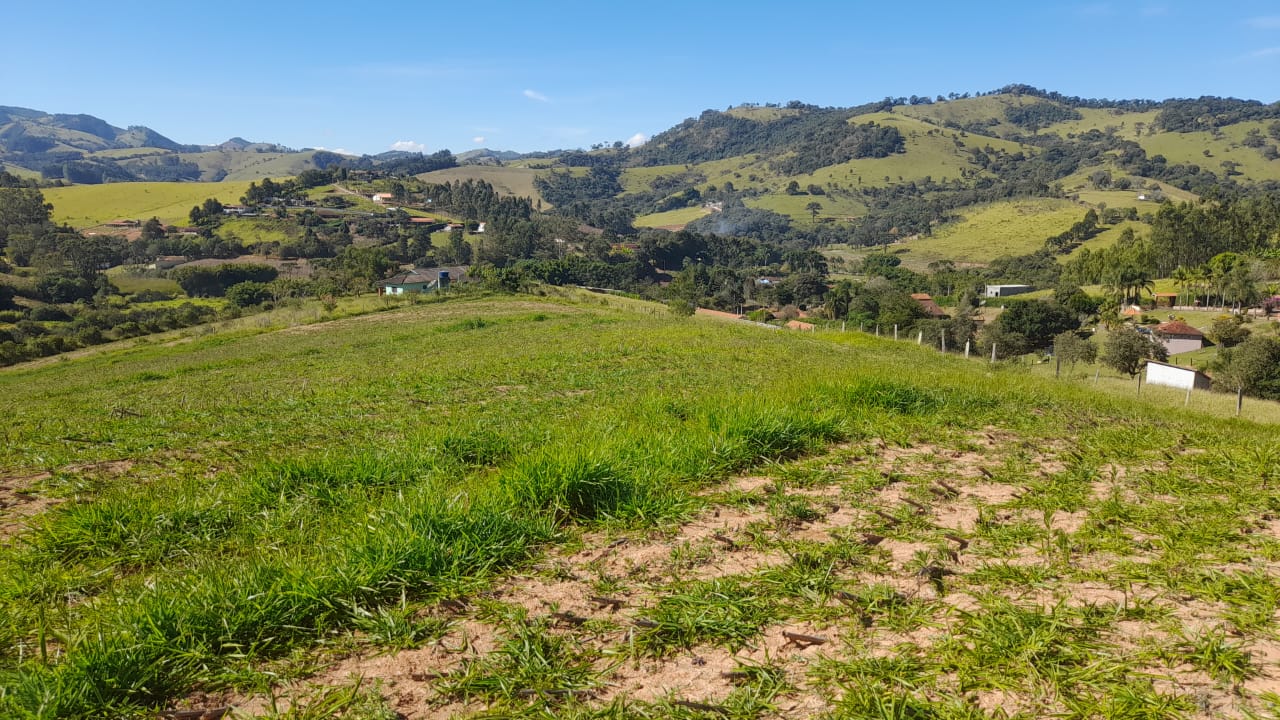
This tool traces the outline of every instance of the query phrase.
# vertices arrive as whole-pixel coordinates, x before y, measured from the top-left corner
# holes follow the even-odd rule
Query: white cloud
[[[549,103],[550,99],[546,95],[531,89],[527,89],[522,92],[524,97],[538,102]]]
[[[412,140],[401,140],[395,142],[390,145],[390,150],[396,151],[417,152],[421,153],[427,151],[427,146]]]
[[[648,142],[649,137],[642,133],[637,133],[624,142],[627,146],[633,148],[638,147]]]
[[[315,150],[327,151],[343,155],[357,157],[358,154],[342,148],[327,148],[323,146],[317,146]]]
[[[472,138],[472,142],[476,144],[483,144],[486,139],[484,136],[476,136]]]
[[[1248,19],[1247,24],[1256,29],[1271,30],[1280,29],[1280,16],[1264,16]]]

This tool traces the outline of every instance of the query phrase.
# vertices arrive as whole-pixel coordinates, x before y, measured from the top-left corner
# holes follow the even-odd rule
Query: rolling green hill
[[[1018,707],[1027,715],[1119,716],[1124,708],[1166,708],[1170,717],[1206,704],[1262,714],[1270,696],[1248,679],[1275,674],[1271,620],[1280,602],[1280,572],[1261,559],[1276,553],[1273,427],[1221,418],[1234,399],[1197,393],[1189,412],[1180,393],[1146,389],[1140,402],[1125,379],[1056,379],[853,332],[773,333],[746,324],[678,317],[626,298],[461,297],[303,327],[212,332],[63,362],[0,370],[0,397],[9,419],[0,455],[5,504],[0,513],[0,715],[148,717],[173,706],[270,712],[284,704],[329,716],[380,718],[392,715],[690,717],[692,713],[767,717],[784,704],[796,718],[884,716],[886,706],[914,716],[975,716],[978,701]],[[779,373],[803,357],[804,373]],[[1274,419],[1270,403],[1248,409]],[[893,650],[893,663],[867,649]]]
[[[445,183],[470,179],[488,182],[500,194],[531,198],[538,202],[543,202],[543,208],[550,207],[541,197],[534,186],[533,181],[540,171],[527,168],[480,165],[463,165],[458,167],[435,171],[416,176],[421,180],[432,183]]]
[[[225,182],[221,183],[114,183],[103,185],[87,185],[44,189],[46,200],[54,206],[53,217],[55,222],[69,224],[76,228],[93,226],[123,218],[145,220],[154,216],[166,223],[182,225],[187,223],[190,209],[211,196],[224,203],[238,204],[250,182]]]

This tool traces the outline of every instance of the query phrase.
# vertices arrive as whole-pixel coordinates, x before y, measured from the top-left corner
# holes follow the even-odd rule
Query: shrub
[[[45,305],[33,308],[30,312],[30,319],[36,321],[67,321],[71,319],[70,315],[59,307],[55,305]]]
[[[146,289],[133,294],[130,299],[135,303],[144,303],[165,301],[173,299],[175,294],[153,289]]]
[[[265,283],[249,281],[236,284],[227,289],[226,294],[227,300],[240,307],[249,307],[271,301],[274,297],[269,287]]]

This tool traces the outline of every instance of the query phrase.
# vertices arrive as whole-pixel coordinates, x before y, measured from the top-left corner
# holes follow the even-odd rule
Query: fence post
[[[996,362],[997,352],[997,346],[994,342],[992,345],[991,356],[990,362],[993,364]]]
[[[941,352],[946,353],[946,339],[945,328],[941,332]]]
[[[894,327],[894,339],[896,342],[899,338],[899,326],[895,322]]]
[[[971,341],[967,340],[965,344],[964,356],[967,360],[969,358],[970,354]]]
[[[917,343],[918,345],[922,345],[923,337],[923,332],[919,330],[918,334]]]

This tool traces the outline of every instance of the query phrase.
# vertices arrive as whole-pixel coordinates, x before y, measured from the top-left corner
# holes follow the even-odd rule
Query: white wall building
[[[1210,378],[1200,371],[1193,368],[1179,366],[1152,360],[1146,363],[1146,382],[1151,385],[1162,385],[1185,390],[1189,389],[1208,390],[1211,384]]]

